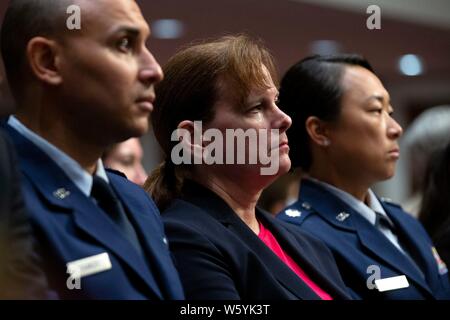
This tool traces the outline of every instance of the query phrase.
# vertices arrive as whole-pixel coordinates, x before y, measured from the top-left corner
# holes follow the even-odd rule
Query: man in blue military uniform
[[[183,294],[180,282],[169,252],[158,210],[146,193],[117,172],[105,170],[100,157],[109,146],[133,136],[140,136],[146,132],[155,94],[153,85],[162,79],[162,70],[145,45],[150,31],[135,1],[105,0],[51,1],[11,0],[2,27],[2,54],[9,83],[17,105],[17,114],[9,118],[5,127],[18,152],[25,202],[30,214],[50,287],[57,292],[60,298],[105,299],[183,299]],[[68,28],[69,6],[80,14],[80,26]]]
[[[356,55],[338,55],[329,57],[315,56],[306,58],[292,67],[282,79],[280,91],[280,106],[294,121],[288,134],[293,166],[299,166],[305,174],[301,184],[298,201],[281,212],[277,217],[293,224],[321,239],[332,251],[345,284],[352,290],[355,298],[370,299],[450,299],[450,286],[447,276],[448,271],[435,249],[429,237],[420,223],[402,210],[399,206],[387,201],[378,199],[371,190],[372,185],[393,176],[399,155],[398,140],[403,130],[392,117],[393,108],[388,93],[366,60]]]

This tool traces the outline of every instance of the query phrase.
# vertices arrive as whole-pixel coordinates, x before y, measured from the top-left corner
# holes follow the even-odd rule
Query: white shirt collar
[[[373,225],[375,225],[376,217],[375,212],[378,212],[382,214],[387,217],[387,215],[384,209],[376,196],[371,189],[368,190],[369,202],[369,206],[352,195],[334,186],[322,181],[309,177],[305,179],[307,179],[321,186],[340,199],[365,218]]]
[[[80,190],[84,194],[89,197],[92,188],[93,180],[92,176],[85,170],[73,159],[65,153],[26,127],[14,116],[9,116],[8,125],[9,125],[34,144],[51,158]],[[101,159],[98,159],[95,174],[109,183],[109,181]]]

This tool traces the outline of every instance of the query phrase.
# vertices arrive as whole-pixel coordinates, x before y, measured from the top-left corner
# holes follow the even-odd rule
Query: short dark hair
[[[19,96],[19,91],[25,78],[24,75],[26,71],[26,48],[28,43],[33,37],[40,36],[54,36],[65,26],[64,21],[64,16],[66,13],[66,8],[69,4],[69,0],[10,0],[4,18],[1,29],[1,51],[5,68],[5,72],[12,92],[15,97]]]
[[[334,121],[340,115],[342,91],[341,80],[345,66],[360,66],[374,72],[371,66],[367,60],[359,55],[351,54],[341,54],[339,55],[322,56],[318,55],[310,56],[300,61],[291,67],[284,76],[281,81],[279,99],[279,107],[292,118],[293,123],[287,133],[291,150],[290,155],[292,163],[292,167],[300,167],[305,170],[309,170],[312,160],[308,134],[306,130],[305,123],[308,117],[315,116],[326,121]]]

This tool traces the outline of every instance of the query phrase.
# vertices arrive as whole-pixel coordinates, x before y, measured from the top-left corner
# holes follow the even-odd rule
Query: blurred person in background
[[[299,191],[300,177],[300,173],[298,170],[294,173],[290,172],[282,176],[277,179],[266,188],[263,191],[258,201],[258,206],[274,215],[278,214],[281,210],[297,201]]]
[[[160,207],[171,250],[175,257],[187,299],[243,299],[247,300],[264,299],[300,299],[325,300],[349,298],[330,252],[321,242],[285,223],[274,219],[271,215],[255,206],[263,189],[277,177],[290,169],[289,149],[285,133],[291,124],[291,119],[277,107],[276,74],[271,56],[262,45],[246,36],[229,36],[185,48],[173,56],[164,68],[165,78],[156,88],[157,98],[152,122],[155,135],[166,156],[165,160],[146,182],[146,187]],[[277,155],[273,162],[279,165],[273,174],[261,175],[262,164],[259,157],[256,163],[237,164],[235,159],[241,155],[250,156],[247,140],[245,151],[238,146],[233,161],[206,164],[204,154],[210,144],[206,141],[198,142],[192,136],[196,129],[203,137],[209,129],[219,132],[224,142],[216,152],[226,157],[230,150],[227,146],[235,137],[224,134],[228,130],[250,130],[277,129],[280,135],[269,133],[265,143],[257,149],[259,154],[263,150]],[[190,160],[193,153],[200,153],[198,164],[181,163],[175,166],[172,153],[178,143],[183,143]],[[176,129],[182,129],[191,136],[182,136],[182,142],[174,141],[172,137]],[[202,121],[202,131],[196,128],[194,121]]]
[[[139,138],[131,138],[115,145],[105,152],[102,158],[104,166],[121,172],[131,181],[142,186],[147,178],[147,174],[142,164],[143,154],[142,146]]]
[[[419,115],[409,126],[405,131],[402,142],[409,156],[410,169],[411,175],[412,195],[402,204],[406,211],[417,217],[421,207],[422,197],[421,189],[424,184],[425,171],[429,161],[432,161],[432,154],[438,150],[443,150],[450,141],[450,105],[443,105],[430,108]]]
[[[441,257],[445,265],[450,265],[450,142],[445,148],[438,150],[431,154],[426,171],[422,189],[422,198],[421,207],[419,213],[419,219],[432,238]]]
[[[391,178],[395,174],[396,163],[400,155],[398,142],[403,130],[392,116],[394,110],[388,93],[367,60],[357,55],[335,55],[331,56],[313,56],[303,59],[290,68],[281,81],[279,102],[281,109],[293,118],[293,124],[287,135],[291,144],[291,156],[294,167],[300,167],[306,175],[302,179],[298,201],[281,212],[277,217],[296,226],[301,230],[306,231],[324,241],[333,253],[344,281],[357,297],[364,299],[450,299],[450,284],[447,277],[448,269],[442,264],[431,240],[421,224],[398,205],[386,199],[380,199],[370,190],[375,183]],[[401,281],[395,282],[385,290],[374,281],[400,276]]]

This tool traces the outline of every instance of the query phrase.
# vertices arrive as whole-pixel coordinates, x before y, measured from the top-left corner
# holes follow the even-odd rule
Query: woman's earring
[[[330,141],[330,140],[326,138],[322,141],[322,145],[326,147],[327,146],[329,146],[331,142]]]

